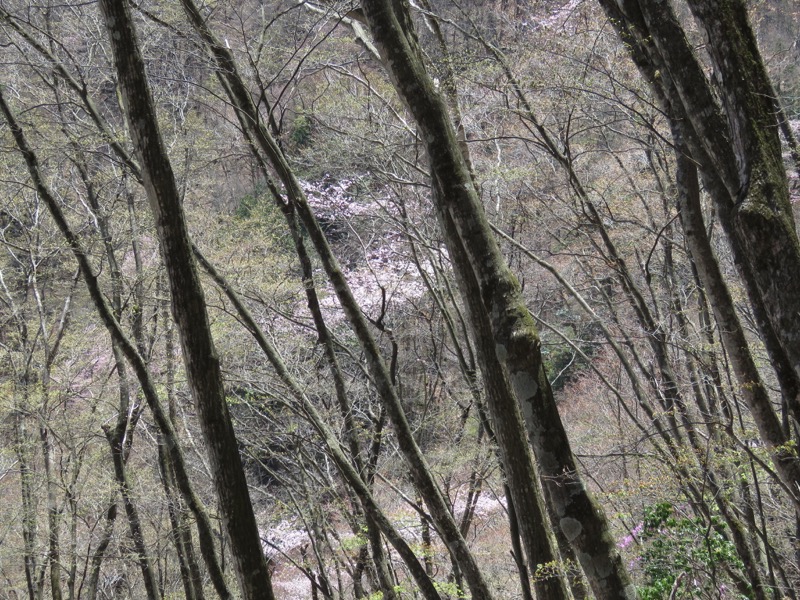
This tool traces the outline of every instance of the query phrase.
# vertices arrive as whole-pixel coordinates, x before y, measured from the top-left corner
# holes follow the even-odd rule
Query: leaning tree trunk
[[[239,74],[232,53],[215,38],[192,0],[181,0],[186,13],[199,35],[203,38],[219,69],[220,78],[243,129],[254,142],[253,149],[263,153],[277,173],[285,188],[288,201],[293,204],[299,218],[305,227],[347,318],[362,348],[377,392],[394,426],[399,448],[407,462],[412,481],[424,498],[441,539],[459,564],[474,598],[490,599],[493,595],[476,559],[460,531],[449,506],[415,439],[396,389],[392,383],[389,371],[367,321],[350,288],[319,224],[308,205],[300,184],[276,141],[265,127],[251,96]],[[276,188],[272,193],[281,196]]]
[[[767,388],[762,380],[736,311],[733,300],[723,278],[706,233],[700,203],[700,194],[695,164],[682,143],[678,134],[674,134],[677,152],[685,152],[677,157],[676,175],[678,188],[678,203],[687,244],[701,281],[708,296],[719,328],[719,334],[740,387],[740,392],[747,404],[762,438],[769,448],[777,470],[793,493],[796,511],[799,507],[796,488],[800,487],[800,468],[795,453],[791,451],[791,440],[786,435],[772,405]]]
[[[775,288],[795,286],[796,276],[774,270],[769,277],[764,274],[771,268],[762,260],[751,255],[736,227],[749,222],[750,216],[741,221],[742,213],[759,212],[763,218],[762,225],[769,224],[776,229],[773,236],[763,229],[758,253],[776,254],[771,260],[776,263],[791,262],[794,243],[782,228],[787,218],[781,205],[781,191],[777,181],[773,185],[774,198],[768,201],[756,188],[767,185],[764,180],[735,183],[743,178],[752,178],[770,156],[769,130],[764,132],[764,148],[759,156],[744,156],[756,152],[753,139],[748,150],[744,141],[731,141],[725,133],[729,122],[743,140],[747,136],[737,114],[727,119],[714,100],[714,94],[669,5],[633,0],[599,0],[627,45],[633,59],[669,117],[679,151],[688,154],[701,171],[706,188],[717,207],[720,220],[728,236],[735,259],[790,413],[800,420],[799,376],[791,364],[790,350],[798,351],[790,330],[800,327],[796,317],[785,332],[777,332],[771,310],[800,312],[800,296],[781,300]],[[721,338],[731,356],[733,368],[745,392],[744,396],[762,438],[770,449],[776,470],[790,499],[799,511],[800,463],[792,450],[775,414],[747,351],[743,335],[737,335],[738,322],[719,275],[713,272],[714,263],[697,263],[708,293],[717,294],[711,302],[722,329]],[[770,280],[774,292],[770,301],[757,280]],[[686,233],[692,243],[699,240],[691,235],[704,225],[695,221]],[[688,204],[681,207],[687,217],[694,217],[699,208]],[[753,116],[759,119],[767,130],[766,115]],[[698,249],[697,261],[709,257]],[[705,119],[694,118],[695,111],[702,113]],[[769,308],[769,301],[783,306]],[[739,106],[736,111],[756,110]],[[759,202],[767,202],[768,206],[757,207]]]
[[[512,386],[529,430],[529,434],[551,500],[559,517],[559,526],[574,547],[592,588],[597,598],[635,598],[636,594],[610,532],[602,510],[594,501],[580,477],[543,368],[538,334],[532,317],[523,302],[518,282],[506,265],[486,218],[444,103],[427,74],[410,17],[408,2],[401,0],[363,0],[362,5],[383,59],[390,70],[395,86],[416,120],[428,152],[435,185],[442,192],[435,198],[444,221],[452,220],[455,233],[446,236],[451,255],[464,252],[473,273],[461,273],[477,280],[484,310],[489,320],[491,340],[484,340],[483,346],[489,360],[497,360]],[[505,448],[506,456],[513,456],[513,448]]]
[[[782,155],[773,89],[748,19],[746,6],[742,0],[689,0],[689,7],[708,35],[707,48],[717,75],[717,89],[727,122],[730,143],[736,162],[738,179],[725,183],[729,189],[736,188],[732,234],[737,237],[754,275],[756,285],[765,303],[767,315],[789,358],[796,374],[800,377],[800,318],[800,244],[789,198],[788,181]],[[698,116],[691,113],[693,124]]]
[[[598,0],[627,45],[637,66],[660,100],[673,104],[673,115],[685,115],[680,124],[686,142],[701,171],[707,189],[716,206],[761,333],[792,416],[800,421],[800,318],[800,277],[800,246],[790,204],[787,178],[781,155],[779,131],[771,85],[741,0],[690,0],[690,7],[709,37],[707,47],[716,73],[712,83],[706,76],[669,2],[644,0]]]
[[[507,375],[494,349],[490,319],[481,300],[480,285],[469,264],[465,249],[450,215],[441,209],[441,203],[436,202],[440,209],[440,219],[463,297],[474,338],[486,392],[487,402],[510,496],[519,517],[516,524],[534,579],[533,587],[538,598],[569,598],[562,568],[552,568],[560,562],[560,557],[547,525],[548,518],[533,457],[526,437],[525,424]],[[434,186],[436,199],[442,192],[438,186]],[[550,567],[536,573],[537,565]]]
[[[231,302],[238,315],[241,322],[251,334],[279,377],[286,386],[322,439],[341,474],[361,502],[367,517],[373,521],[400,556],[419,588],[421,595],[428,600],[441,600],[432,580],[422,566],[411,548],[385,514],[376,501],[367,481],[347,457],[339,441],[330,427],[288,371],[281,358],[238,295],[228,283],[201,254],[198,249],[194,250],[200,263],[209,275],[222,290]],[[489,598],[484,595],[473,594],[475,598]]]
[[[102,0],[101,5],[105,19],[135,152],[140,163],[144,185],[154,216],[173,299],[172,310],[180,335],[187,377],[194,399],[212,467],[220,511],[230,543],[236,571],[243,597],[249,600],[272,600],[274,596],[242,465],[227,405],[220,365],[212,339],[203,292],[193,257],[179,192],[157,122],[155,108],[147,81],[128,5],[122,0]]]

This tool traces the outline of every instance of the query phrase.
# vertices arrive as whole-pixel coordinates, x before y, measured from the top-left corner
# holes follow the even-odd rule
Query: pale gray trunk
[[[436,198],[441,221],[446,225],[450,219],[456,231],[446,236],[452,258],[463,248],[473,275],[467,275],[467,268],[460,269],[465,278],[475,277],[480,290],[479,296],[488,319],[488,331],[477,331],[475,336],[488,335],[495,345],[491,356],[485,351],[481,361],[498,360],[502,374],[484,373],[485,378],[507,377],[513,388],[522,414],[551,499],[554,503],[561,529],[574,547],[597,598],[635,598],[636,593],[623,564],[602,511],[594,502],[579,475],[542,366],[539,338],[533,319],[522,300],[518,283],[507,267],[486,218],[443,102],[426,72],[411,21],[407,3],[403,1],[363,0],[362,5],[381,54],[390,71],[396,88],[415,118],[428,152],[435,184],[440,191]],[[504,461],[515,455],[511,436],[504,442],[497,431],[501,449],[506,443]],[[534,541],[528,537],[528,545],[545,544],[543,540]],[[513,422],[513,410],[504,416]],[[557,594],[567,594],[562,585]],[[518,505],[519,515],[526,514]]]
[[[489,412],[511,498],[518,515],[517,527],[531,570],[540,564],[551,570],[552,575],[534,572],[530,573],[534,580],[533,587],[538,597],[557,598],[569,598],[559,554],[548,528],[548,518],[533,457],[527,439],[524,421],[507,376],[495,352],[490,320],[481,301],[481,290],[467,259],[467,253],[448,213],[440,210],[439,218],[449,244],[450,254],[467,310],[481,368]],[[435,197],[438,201],[439,189],[435,185]]]

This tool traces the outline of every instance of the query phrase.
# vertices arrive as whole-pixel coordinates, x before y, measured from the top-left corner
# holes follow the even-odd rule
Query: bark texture
[[[231,302],[241,321],[254,338],[259,347],[319,434],[341,474],[351,487],[360,501],[367,517],[383,534],[405,563],[412,577],[419,587],[421,594],[428,600],[442,600],[432,581],[411,548],[391,522],[377,503],[366,480],[347,456],[335,434],[289,372],[276,349],[271,344],[239,296],[228,283],[204,257],[196,248],[195,253],[204,269],[223,291]],[[393,590],[387,597],[395,596]]]
[[[180,336],[188,381],[197,409],[213,472],[220,511],[229,540],[237,577],[244,599],[272,600],[274,596],[227,405],[220,366],[211,335],[203,292],[192,253],[179,193],[169,159],[159,131],[156,115],[127,2],[119,0],[105,0],[101,3],[112,48],[128,125],[141,170],[144,185],[154,216],[172,294],[172,311]]]
[[[634,61],[661,103],[667,107],[700,170],[705,187],[714,202],[752,306],[762,336],[792,416],[800,420],[800,277],[800,246],[790,205],[787,179],[781,155],[778,119],[771,85],[746,14],[746,8],[740,0],[692,0],[689,5],[708,37],[707,49],[715,71],[710,80],[689,43],[670,3],[651,0],[598,0],[628,48]]]
[[[721,335],[743,393],[761,436],[770,449],[777,472],[797,511],[800,485],[800,464],[772,407],[749,351],[729,294],[709,247],[699,236],[704,227],[699,206],[699,192],[687,170],[695,168],[683,162],[688,159],[700,169],[706,189],[715,204],[727,236],[790,413],[798,420],[798,376],[792,355],[798,351],[793,331],[800,327],[800,318],[788,324],[786,314],[799,314],[798,296],[787,298],[776,288],[792,288],[797,279],[779,266],[794,260],[797,243],[787,192],[782,200],[786,181],[778,145],[777,166],[773,142],[778,143],[778,125],[772,112],[771,131],[762,101],[774,109],[773,100],[768,96],[760,100],[749,98],[758,94],[752,83],[738,82],[750,91],[736,90],[723,108],[716,103],[711,82],[707,80],[670,5],[642,0],[599,1],[628,47],[632,57],[670,120],[678,156],[679,194],[685,230],[700,275],[721,328]],[[731,76],[745,77],[744,64],[731,54],[750,53],[754,82],[768,83],[756,47],[748,42],[749,25],[740,19],[726,31],[733,36],[737,27],[744,48],[734,51],[727,42],[721,42],[729,62],[718,66]],[[710,26],[710,36],[720,35],[713,19],[725,19],[743,9],[736,1],[719,8],[719,14],[703,13]],[[751,114],[756,123],[762,123],[762,135],[756,135],[751,124],[742,123],[742,114]],[[784,183],[764,180],[765,169]],[[750,217],[759,212],[758,225]],[[741,225],[748,224],[746,240]],[[741,105],[748,97],[750,105]]]
[[[728,139],[734,155],[738,179],[725,183],[729,189],[736,187],[733,210],[733,234],[738,238],[751,266],[757,287],[764,300],[768,317],[789,357],[796,375],[800,376],[800,280],[800,245],[789,199],[788,182],[781,152],[780,133],[772,87],[747,16],[743,0],[690,0],[689,7],[708,35],[708,49],[717,77],[717,87],[727,124]]]
[[[362,4],[373,35],[398,92],[415,118],[427,149],[438,194],[439,211],[443,215],[448,247],[452,256],[461,252],[466,256],[471,274],[460,268],[465,280],[475,277],[480,290],[479,296],[488,319],[490,332],[475,331],[477,337],[490,333],[494,348],[482,350],[487,365],[496,360],[513,388],[541,469],[548,496],[554,504],[560,527],[573,546],[597,598],[636,598],[636,593],[610,534],[602,509],[594,502],[580,477],[542,365],[539,338],[533,319],[522,300],[519,284],[506,265],[484,213],[444,103],[426,72],[410,16],[408,3],[401,0],[364,0]],[[455,236],[447,233],[447,220],[452,220]],[[562,584],[560,589],[547,594],[567,594]],[[514,456],[512,448],[506,446],[505,455]],[[462,287],[462,296],[470,291]]]
[[[796,486],[800,485],[800,465],[791,451],[790,439],[785,434],[753,358],[734,304],[707,236],[700,203],[700,193],[695,166],[688,154],[678,155],[676,175],[678,188],[677,195],[686,240],[701,281],[708,296],[718,325],[721,340],[728,354],[730,362],[739,384],[739,389],[747,404],[762,437],[771,450],[776,468],[788,482],[793,482],[794,486],[788,486],[797,509],[798,505]],[[687,151],[677,138],[677,149]]]
[[[560,557],[549,531],[547,512],[532,454],[527,439],[524,420],[505,371],[495,352],[490,320],[481,299],[480,285],[471,268],[461,239],[449,214],[439,205],[439,217],[447,238],[452,241],[449,247],[474,337],[495,438],[497,442],[509,493],[517,515],[516,528],[522,542],[534,580],[533,587],[538,597],[569,598],[560,563]],[[442,192],[435,186],[437,196]],[[537,566],[545,566],[537,572]]]

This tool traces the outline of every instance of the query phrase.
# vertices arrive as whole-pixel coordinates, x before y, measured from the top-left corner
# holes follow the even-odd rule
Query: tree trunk
[[[490,325],[485,346],[491,341],[496,359],[513,387],[522,414],[551,499],[560,518],[559,525],[573,546],[597,598],[635,598],[636,594],[610,532],[602,510],[594,501],[581,480],[542,365],[539,338],[532,317],[522,301],[519,284],[506,266],[486,218],[443,102],[426,72],[410,19],[408,4],[402,1],[366,0],[362,4],[378,47],[392,75],[395,86],[416,120],[429,155],[435,184],[441,191],[436,198],[440,215],[452,220],[458,240],[446,232],[451,257],[464,250],[479,286],[481,299]],[[514,455],[515,449],[507,445],[505,461]],[[495,373],[484,373],[484,377],[500,377]],[[518,502],[519,515],[527,514]],[[498,442],[505,445],[498,430]],[[567,594],[562,584],[559,594]],[[469,292],[462,288],[462,296]]]
[[[79,589],[79,597],[89,600],[96,600],[97,598],[99,581],[101,568],[105,557],[105,553],[112,540],[114,530],[114,526],[118,512],[118,505],[114,498],[105,513],[100,540],[92,555],[88,565],[88,573],[85,578],[83,583]]]
[[[677,132],[672,136],[676,140],[677,162],[676,175],[678,191],[678,201],[687,244],[710,302],[719,330],[719,334],[740,387],[739,391],[744,398],[761,436],[769,448],[777,470],[792,491],[796,511],[799,499],[796,490],[800,489],[800,463],[791,448],[790,439],[786,437],[778,417],[773,408],[766,388],[759,373],[737,314],[733,300],[723,278],[706,233],[700,203],[700,193],[695,164]]]
[[[548,527],[548,517],[534,460],[526,437],[525,424],[502,364],[495,353],[490,320],[481,301],[481,290],[468,261],[466,251],[449,214],[440,210],[440,217],[463,298],[465,302],[481,367],[489,412],[511,498],[517,511],[517,526],[534,580],[533,587],[538,597],[553,598],[569,598],[562,571],[561,559]],[[440,190],[435,185],[435,197],[438,201]]]
[[[27,386],[22,381],[23,389],[23,406],[15,407],[13,415],[14,425],[14,442],[16,458],[19,464],[22,510],[23,561],[29,600],[36,600],[36,583],[35,579],[38,563],[35,551],[35,547],[37,528],[37,518],[33,491],[34,487],[34,472],[31,466],[31,454],[29,436],[25,418],[28,409],[27,405]]]
[[[308,308],[313,318],[319,340],[323,347],[335,388],[337,400],[345,426],[345,435],[352,462],[367,486],[372,486],[359,442],[353,408],[349,400],[343,375],[335,352],[334,341],[325,322],[314,283],[312,263],[304,242],[300,225],[292,205],[281,205],[290,229],[297,256],[301,266]],[[380,530],[371,513],[362,502],[363,514],[377,578],[384,600],[398,600],[395,592],[383,547]],[[369,552],[360,554],[357,570],[364,570]],[[381,436],[378,430],[372,439],[378,444],[374,450],[379,453]]]
[[[779,186],[774,187],[775,198],[764,211],[756,207],[764,198],[747,182],[736,183],[740,177],[749,177],[755,167],[745,168],[743,161],[765,161],[764,156],[752,158],[744,155],[757,151],[753,148],[746,149],[744,141],[733,144],[724,134],[728,127],[723,114],[714,102],[712,90],[669,4],[627,0],[619,4],[607,0],[599,1],[625,41],[638,68],[651,84],[653,92],[669,117],[680,153],[682,205],[687,211],[687,242],[700,244],[699,232],[704,228],[699,210],[699,190],[690,191],[689,166],[681,162],[687,155],[702,170],[706,187],[718,210],[767,349],[790,411],[796,419],[800,416],[798,376],[793,367],[787,341],[791,341],[791,328],[800,327],[796,319],[787,332],[780,333],[775,329],[776,318],[768,303],[783,302],[774,293],[770,301],[758,281],[771,267],[751,256],[735,227],[742,214],[758,212],[777,229],[772,238],[765,228],[761,231],[767,254],[777,253],[770,261],[792,261],[792,242],[780,231],[783,221]],[[709,248],[697,246],[694,257],[721,328],[721,336],[760,434],[771,450],[776,469],[790,498],[799,511],[800,462],[792,453],[787,439],[773,410],[749,352],[730,297]],[[775,277],[774,288],[789,276],[773,271],[770,277]],[[729,117],[731,127],[744,127],[736,117]],[[781,250],[773,243],[787,244],[784,257]],[[742,131],[737,134],[743,139],[752,134]],[[766,130],[764,143],[769,147],[769,134]]]
[[[800,422],[800,292],[800,246],[789,200],[787,176],[783,165],[772,89],[747,19],[745,7],[739,0],[722,3],[717,0],[693,0],[689,5],[709,36],[708,50],[715,68],[715,80],[709,81],[669,3],[647,0],[599,1],[627,46],[633,59],[661,103],[667,105],[701,171],[706,188],[715,203],[760,330],[791,415]]]
[[[735,193],[733,230],[751,267],[757,288],[764,299],[768,317],[790,360],[796,374],[800,378],[800,290],[800,245],[789,199],[788,181],[782,155],[773,89],[749,22],[745,5],[742,0],[689,0],[689,7],[708,35],[707,48],[717,75],[717,89],[728,125],[727,131],[736,163],[738,178],[725,184]],[[695,127],[698,115],[688,112]]]
[[[197,562],[189,524],[186,504],[181,497],[176,485],[173,461],[169,454],[167,443],[162,433],[159,440],[159,460],[162,471],[162,477],[169,504],[168,509],[185,592],[186,600],[204,600],[203,578]],[[169,299],[163,299],[161,308],[164,325],[167,399],[170,423],[175,426],[177,415],[175,396],[174,329],[169,318]],[[163,277],[158,277],[159,296],[163,296]]]
[[[108,428],[106,433],[112,456],[116,479],[128,521],[130,534],[143,577],[148,600],[157,600],[161,598],[160,592],[150,558],[148,555],[138,511],[131,494],[130,484],[127,478],[124,456],[124,449],[120,439],[115,435],[115,431]]]
[[[161,137],[128,5],[123,0],[102,0],[101,5],[106,23],[135,152],[141,166],[144,185],[154,215],[163,257],[170,282],[173,315],[179,331],[188,381],[194,399],[212,467],[220,511],[230,543],[236,574],[245,600],[274,600],[272,586],[227,405],[220,366],[211,335],[202,287],[195,266],[179,193],[166,150]]]
[[[326,445],[339,471],[358,497],[368,517],[380,528],[387,540],[396,550],[406,565],[424,597],[429,600],[441,600],[439,595],[427,573],[411,549],[377,503],[367,483],[346,456],[338,440],[322,416],[307,398],[298,384],[289,373],[280,357],[239,297],[226,281],[202,255],[199,251],[195,250],[199,261],[206,271],[222,289],[235,308],[241,321],[253,336],[280,378],[289,389]]]

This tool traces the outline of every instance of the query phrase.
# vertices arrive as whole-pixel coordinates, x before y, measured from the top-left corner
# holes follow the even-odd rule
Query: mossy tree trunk
[[[595,503],[580,477],[543,367],[538,333],[531,315],[523,301],[519,284],[506,265],[482,207],[445,104],[427,73],[411,20],[408,4],[402,0],[364,0],[362,4],[373,35],[398,92],[414,117],[428,152],[439,211],[449,251],[461,284],[461,291],[470,310],[473,330],[480,353],[490,402],[512,494],[520,514],[520,527],[532,565],[542,561],[535,555],[546,542],[550,555],[558,556],[550,542],[525,536],[523,521],[537,516],[527,514],[509,466],[516,466],[520,446],[526,443],[515,421],[521,413],[542,472],[545,486],[559,518],[559,526],[574,548],[597,598],[635,598],[636,594],[610,533],[602,509]],[[537,589],[538,594],[548,598],[567,597],[568,593],[563,582],[549,590]],[[509,395],[516,400],[513,410],[506,405]]]
[[[720,77],[740,80],[721,84],[720,97],[727,98],[722,106],[716,104],[714,88],[702,70],[670,5],[641,0],[599,0],[628,48],[631,56],[670,120],[680,160],[687,157],[700,169],[705,187],[716,207],[779,382],[789,413],[800,420],[799,381],[795,355],[800,347],[795,337],[800,329],[800,291],[784,293],[798,285],[795,273],[800,272],[800,252],[789,203],[785,172],[781,158],[772,97],[758,98],[757,84],[769,84],[745,17],[727,18],[725,26],[712,22],[744,11],[738,0],[719,8],[719,15],[703,13],[711,39],[720,36],[722,29],[739,41],[717,41],[719,69],[727,71]],[[694,258],[721,329],[721,337],[751,413],[796,510],[799,510],[800,465],[773,409],[749,351],[729,295],[709,248],[697,248]],[[679,181],[685,232],[690,245],[699,243],[698,233],[704,226],[700,220],[697,193]],[[753,69],[752,81],[744,82],[747,64]],[[749,113],[753,123],[744,123]],[[753,129],[760,122],[760,132]]]
[[[726,181],[726,187],[734,192],[732,234],[737,237],[745,257],[751,266],[757,288],[763,298],[769,320],[791,362],[796,375],[800,378],[800,277],[800,245],[789,198],[788,180],[783,161],[779,136],[780,132],[773,89],[748,18],[743,0],[690,0],[689,5],[696,18],[705,30],[708,38],[707,48],[716,74],[717,90],[728,127],[725,132],[735,160],[737,178]],[[717,149],[722,140],[714,139],[708,149]]]
[[[741,0],[690,0],[689,5],[708,38],[707,50],[715,70],[712,79],[708,78],[669,2],[646,0],[598,0],[623,40],[627,43],[638,68],[663,105],[667,105],[701,173],[705,187],[714,202],[731,249],[788,408],[795,420],[800,420],[800,277],[800,246],[790,204],[787,175],[782,160],[777,116],[771,84],[747,17],[746,8]]]
[[[0,87],[0,111],[8,125],[18,150],[26,162],[33,186],[43,201],[75,257],[93,304],[112,339],[112,350],[117,347],[131,366],[156,423],[165,440],[175,473],[175,481],[185,502],[195,517],[200,547],[210,578],[219,597],[223,600],[228,600],[233,597],[228,588],[214,549],[214,533],[207,511],[194,492],[188,473],[185,459],[170,419],[162,406],[144,359],[132,341],[123,331],[106,296],[101,289],[87,252],[80,239],[71,228],[58,201],[44,180],[36,153],[32,150],[23,131],[7,103]],[[117,510],[115,502],[107,510],[107,521],[101,544],[92,557],[92,577],[98,574],[104,551],[110,541]],[[138,167],[130,161],[126,161],[139,175]],[[40,589],[44,582],[41,574],[37,585]],[[25,490],[23,485],[23,501],[25,498]],[[39,573],[45,572],[39,567]]]

